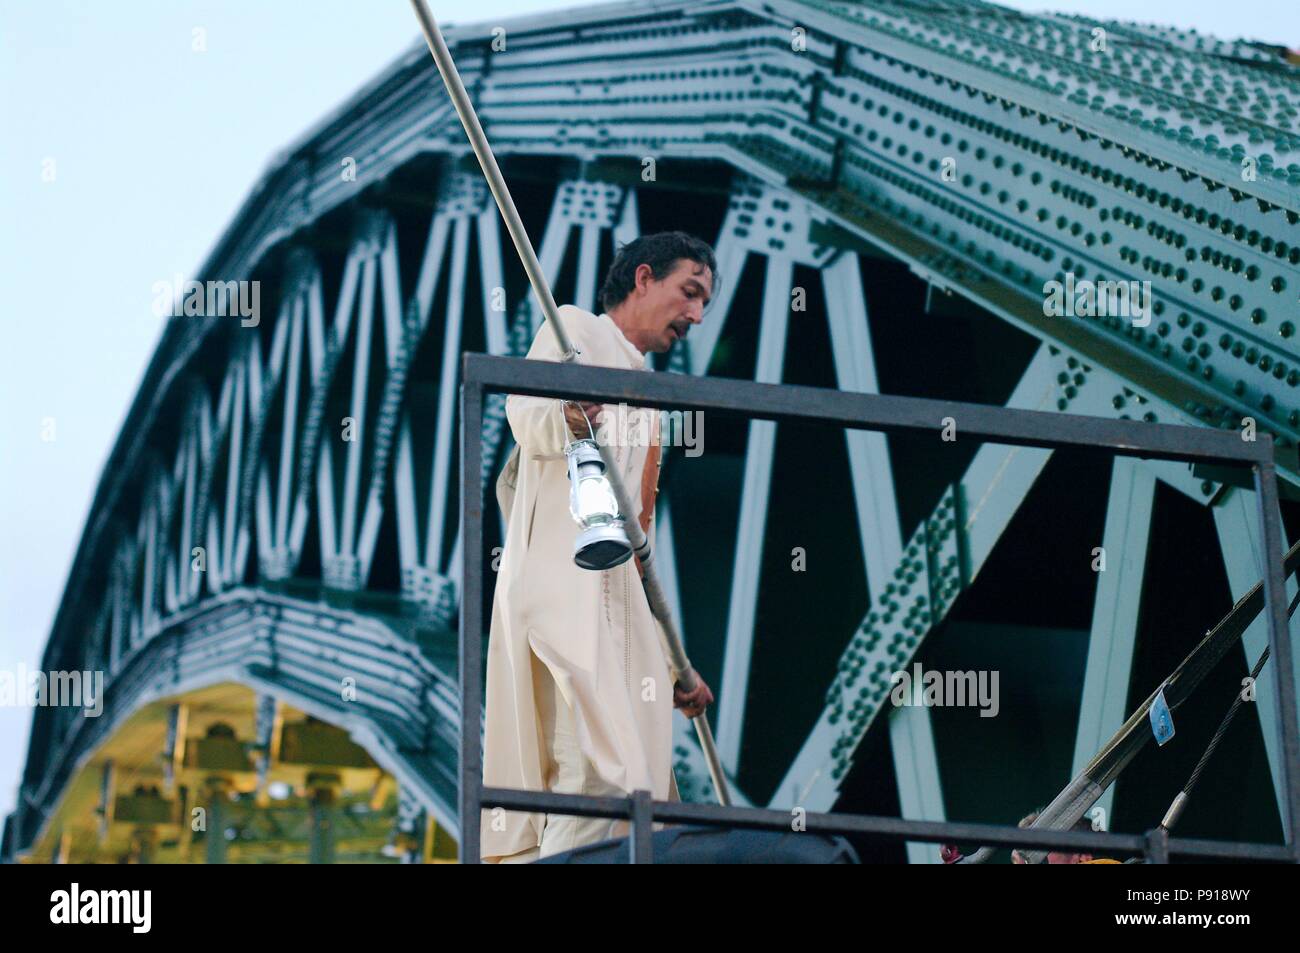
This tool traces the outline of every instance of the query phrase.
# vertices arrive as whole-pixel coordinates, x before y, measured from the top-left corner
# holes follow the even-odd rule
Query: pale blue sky
[[[418,31],[408,0],[64,0],[4,0],[0,22],[0,299],[6,302],[0,369],[0,670],[37,666],[99,475],[162,328],[151,309],[154,281],[193,275],[274,155],[416,42]],[[1015,2],[1008,5],[1156,21],[1225,36],[1245,35],[1300,47],[1300,5],[1261,0],[1228,4],[1206,0],[1064,0],[1058,3]],[[0,707],[0,816],[12,810],[31,721],[29,709]],[[439,22],[482,22],[580,5],[552,0],[430,0]],[[206,52],[193,50],[195,28],[205,30]],[[42,441],[44,419],[54,419],[54,440]],[[54,181],[42,181],[47,160],[53,160]]]

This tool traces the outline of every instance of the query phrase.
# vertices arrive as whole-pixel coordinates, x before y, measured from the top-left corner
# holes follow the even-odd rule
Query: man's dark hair
[[[637,268],[642,264],[649,264],[654,279],[659,282],[671,273],[679,260],[687,259],[707,267],[713,277],[713,295],[717,292],[718,277],[715,256],[709,244],[682,231],[669,231],[640,237],[620,247],[606,276],[599,295],[602,307],[606,313],[621,304],[634,289]]]

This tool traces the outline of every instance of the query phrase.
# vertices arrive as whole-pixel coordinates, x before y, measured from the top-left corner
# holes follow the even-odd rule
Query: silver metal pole
[[[577,356],[559,319],[557,307],[536,255],[439,27],[424,0],[410,0],[436,64],[500,211],[538,302],[557,339],[564,363],[577,363]],[[698,686],[698,677],[685,653],[663,590],[655,572],[649,541],[636,520],[625,520],[627,534],[644,572],[642,581],[651,611],[660,624],[661,643],[673,677],[688,693]],[[730,795],[706,714],[692,718],[719,803],[730,805]],[[606,446],[599,446],[606,472],[621,513],[633,513],[628,494]]]

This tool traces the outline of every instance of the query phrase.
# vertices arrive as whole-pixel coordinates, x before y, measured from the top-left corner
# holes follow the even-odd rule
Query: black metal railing
[[[1263,593],[1278,701],[1283,845],[1173,838],[1160,827],[1142,834],[1026,829],[1005,825],[918,821],[868,815],[809,813],[801,818],[801,829],[814,833],[872,835],[896,841],[977,843],[990,846],[1142,854],[1148,862],[1166,863],[1172,855],[1210,860],[1298,861],[1295,832],[1300,821],[1300,743],[1297,738],[1296,691],[1286,609],[1282,559],[1283,545],[1272,437],[1264,433],[1248,441],[1237,431],[1147,423],[909,397],[855,393],[809,387],[591,367],[465,353],[462,379],[461,496],[464,539],[460,627],[461,722],[460,783],[461,861],[479,862],[481,810],[491,807],[630,820],[630,862],[653,862],[651,837],[654,822],[790,831],[791,812],[758,808],[652,801],[648,791],[635,791],[625,797],[600,797],[483,787],[481,745],[483,606],[483,503],[481,427],[486,393],[572,398],[687,411],[717,411],[780,422],[817,423],[891,433],[936,433],[945,417],[956,419],[965,435],[1012,445],[1103,450],[1118,455],[1252,468],[1266,560]]]

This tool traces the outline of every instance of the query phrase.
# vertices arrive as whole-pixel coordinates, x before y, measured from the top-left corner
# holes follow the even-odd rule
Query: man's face
[[[711,299],[713,287],[713,275],[705,265],[684,258],[677,260],[672,271],[659,281],[654,280],[649,265],[643,264],[638,267],[636,275],[636,293],[638,297],[638,322],[647,351],[666,352],[678,341],[686,337],[691,326],[701,323],[703,310]]]

